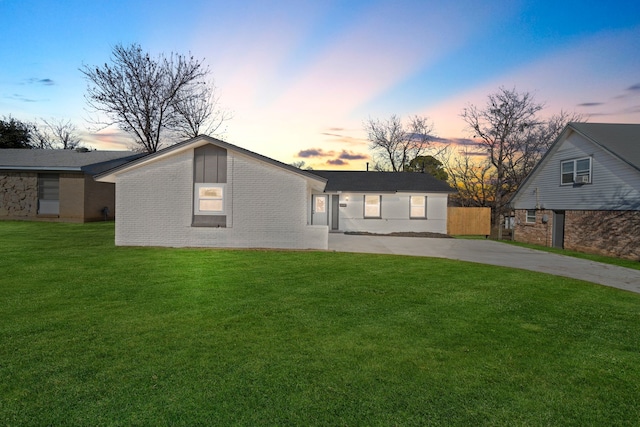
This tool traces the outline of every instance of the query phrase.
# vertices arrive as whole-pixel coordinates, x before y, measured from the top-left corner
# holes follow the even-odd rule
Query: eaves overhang
[[[33,167],[11,166],[6,166],[0,165],[0,170],[24,171],[45,172],[83,172],[82,167]]]

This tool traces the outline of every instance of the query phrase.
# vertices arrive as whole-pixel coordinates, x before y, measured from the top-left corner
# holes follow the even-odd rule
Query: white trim
[[[526,210],[525,211],[525,223],[530,224],[535,224],[537,219],[536,216],[536,210],[534,209],[528,209]],[[530,217],[528,213],[533,212],[533,221],[530,221]]]
[[[584,184],[592,182],[592,174],[593,162],[591,156],[586,156],[588,157],[574,158],[575,159],[564,160],[560,162],[560,185],[565,186],[577,184]],[[566,164],[572,164],[573,167],[572,172],[572,182],[563,182],[563,175],[565,174],[563,171],[563,166]],[[577,163],[583,160],[588,160],[589,164],[588,175],[581,171],[580,175],[578,175]],[[588,176],[588,182],[580,182],[578,179],[579,176]]]
[[[0,170],[7,170],[30,171],[35,171],[43,173],[52,172],[84,172],[82,168],[86,166],[70,167],[64,167],[42,166],[4,166],[0,165]]]
[[[323,192],[328,179],[319,176],[307,171],[299,169],[276,160],[250,151],[234,145],[205,135],[202,135],[162,149],[158,151],[96,175],[95,180],[101,182],[115,182],[116,178],[118,174],[138,168],[176,154],[208,144],[213,144],[237,155],[245,156],[249,158],[295,174],[303,176],[308,180],[314,183],[314,187]]]
[[[417,196],[413,195],[409,197],[409,219],[427,219],[427,196]],[[411,215],[414,207],[418,208],[422,208],[422,215]],[[422,205],[414,205],[413,202],[414,198],[418,200],[422,199]]]
[[[371,195],[365,194],[363,197],[363,218],[368,219],[378,219],[382,218],[381,201],[381,195]],[[367,198],[373,199],[375,196],[377,199],[377,204],[375,204],[377,207],[377,215],[367,215]],[[374,205],[374,204],[370,204],[369,206],[373,207]]]
[[[225,183],[195,183],[193,195],[194,203],[193,209],[194,211],[194,215],[225,215],[227,211],[227,201],[229,198],[227,191],[227,187]],[[206,210],[202,209],[202,202],[210,202],[214,203],[219,200],[221,204],[221,210]],[[216,195],[211,197],[201,196],[201,195],[203,189],[221,189],[219,197]]]

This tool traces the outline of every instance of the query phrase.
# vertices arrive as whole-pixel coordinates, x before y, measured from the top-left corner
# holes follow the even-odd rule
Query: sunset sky
[[[432,119],[437,137],[453,140],[470,137],[459,115],[467,104],[484,105],[487,97],[501,86],[534,93],[536,100],[545,104],[544,116],[563,110],[585,114],[591,122],[640,123],[640,1],[598,1],[464,1],[188,1],[95,0],[91,1],[0,0],[0,116],[10,116],[27,121],[43,118],[71,119],[81,130],[85,144],[98,149],[126,149],[127,141],[113,129],[98,130],[89,121],[84,96],[87,86],[79,67],[108,63],[114,45],[136,43],[152,53],[190,53],[206,62],[219,89],[221,105],[233,113],[223,140],[287,163],[302,160],[316,169],[342,168],[364,169],[370,154],[362,122],[369,117],[425,115]]]

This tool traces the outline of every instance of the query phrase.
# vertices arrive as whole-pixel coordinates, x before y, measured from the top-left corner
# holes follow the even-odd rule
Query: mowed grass
[[[636,425],[640,419],[640,295],[573,280],[524,271],[439,259],[318,252],[218,250],[114,247],[112,223],[76,224],[0,222],[0,425],[222,425]]]

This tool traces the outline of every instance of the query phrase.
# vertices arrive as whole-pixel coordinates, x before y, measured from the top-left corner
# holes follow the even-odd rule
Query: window
[[[374,195],[364,195],[364,218],[381,218],[381,213],[380,215],[381,209],[380,210],[381,201],[380,203],[381,196],[377,195],[373,196]]]
[[[584,159],[576,160],[576,182],[581,183],[589,183],[591,180],[591,159],[589,158]]]
[[[322,196],[318,197],[315,197],[315,207],[314,209],[315,213],[326,213],[326,197]]]
[[[585,184],[591,182],[591,157],[578,159],[561,162],[561,184],[566,185],[575,183],[578,184]]]
[[[536,221],[536,210],[527,210],[526,213],[526,223],[535,223]]]
[[[410,196],[410,218],[426,218],[426,196]]]
[[[59,215],[59,174],[38,174],[38,214],[47,215]]]
[[[224,228],[231,226],[232,202],[232,186],[227,186],[227,150],[212,144],[207,144],[194,149],[193,204],[192,227],[207,227]]]
[[[195,183],[195,193],[194,202],[195,200],[194,213],[197,215],[215,215],[224,214],[224,198],[225,188],[224,184]]]
[[[561,184],[570,184],[574,182],[574,167],[575,165],[573,161],[569,161],[565,162],[561,162],[561,170],[562,171],[561,178]]]

